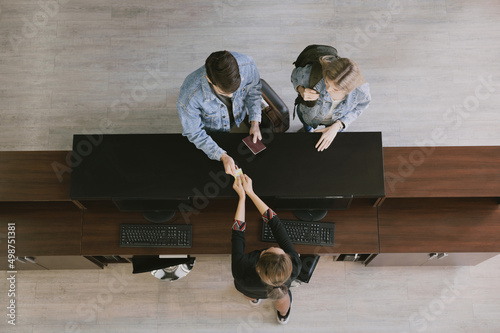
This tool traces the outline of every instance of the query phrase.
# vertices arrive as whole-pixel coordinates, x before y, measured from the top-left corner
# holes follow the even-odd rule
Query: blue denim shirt
[[[206,70],[204,65],[186,77],[181,89],[177,102],[177,109],[183,129],[182,135],[188,138],[197,148],[203,150],[211,160],[220,160],[222,154],[226,152],[211,138],[207,132],[229,132],[231,125],[228,111],[225,105],[212,91],[206,76]],[[233,111],[235,123],[238,127],[248,113],[250,121],[261,121],[261,88],[260,77],[255,62],[251,57],[231,51],[239,66],[241,81],[240,87],[233,95],[232,99]]]
[[[332,118],[333,122],[340,120],[345,126],[345,130],[353,121],[357,119],[368,106],[371,101],[371,97],[368,83],[364,83],[349,93],[336,107]],[[331,110],[332,100],[326,89],[325,81],[322,78],[312,89],[318,91],[320,95],[315,106],[310,108],[304,105],[299,104],[298,110],[307,124],[315,128],[324,121],[329,120],[325,118]],[[298,86],[302,86],[309,89],[309,79],[312,65],[306,65],[308,66],[295,68],[292,73],[291,78],[292,83],[296,91]]]

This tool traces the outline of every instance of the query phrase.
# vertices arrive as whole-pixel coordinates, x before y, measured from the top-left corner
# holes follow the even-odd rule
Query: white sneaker
[[[256,306],[260,304],[262,300],[260,299],[256,299],[252,300],[249,300],[249,301],[252,306]]]
[[[283,324],[281,325],[287,324],[289,319],[292,305],[292,295],[290,290],[288,290],[288,292],[290,300],[290,305],[288,310],[285,316],[282,316],[278,310],[277,313],[277,317],[278,323]]]

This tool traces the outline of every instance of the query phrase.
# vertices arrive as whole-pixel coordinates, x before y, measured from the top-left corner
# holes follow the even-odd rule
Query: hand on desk
[[[321,132],[322,134],[321,138],[320,139],[315,146],[318,150],[318,151],[322,151],[328,148],[331,144],[336,136],[336,135],[340,129],[340,126],[338,122],[337,122],[332,125],[316,131],[314,132]]]

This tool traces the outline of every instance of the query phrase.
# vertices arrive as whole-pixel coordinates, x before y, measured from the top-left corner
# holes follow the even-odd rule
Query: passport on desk
[[[259,140],[258,139],[256,143],[253,143],[253,136],[251,135],[242,140],[245,144],[253,153],[255,155],[265,149],[266,149],[266,146]]]

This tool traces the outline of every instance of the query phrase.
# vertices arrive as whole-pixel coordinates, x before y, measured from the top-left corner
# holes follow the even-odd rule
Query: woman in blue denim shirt
[[[301,104],[297,104],[297,112],[306,132],[313,132],[320,124],[326,127],[317,131],[323,133],[315,147],[320,151],[327,149],[333,141],[337,133],[347,128],[368,106],[371,100],[369,85],[364,79],[357,65],[352,60],[345,58],[336,58],[325,56],[320,59],[324,77],[313,87],[309,87],[309,81],[312,65],[295,68],[292,73],[291,80],[295,89],[305,101],[316,101],[315,105],[311,107]]]

